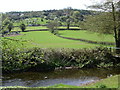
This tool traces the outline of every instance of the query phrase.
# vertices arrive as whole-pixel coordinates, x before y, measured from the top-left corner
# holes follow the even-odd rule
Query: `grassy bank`
[[[109,77],[105,79],[98,81],[97,82],[86,85],[80,86],[83,88],[116,88],[120,87],[120,82],[119,81],[120,75],[116,75],[116,76]]]
[[[109,77],[105,79],[91,83],[80,86],[73,86],[69,85],[59,84],[47,87],[48,88],[116,88],[120,87],[120,82],[119,84],[118,78],[120,78],[120,75],[116,75],[116,76]],[[40,87],[39,86],[39,88],[40,88]]]

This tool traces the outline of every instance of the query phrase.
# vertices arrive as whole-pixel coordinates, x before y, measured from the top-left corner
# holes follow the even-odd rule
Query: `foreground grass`
[[[118,88],[120,86],[120,82],[119,81],[120,75],[115,75],[117,76],[113,76],[99,81],[95,83],[89,84],[90,85],[80,86],[83,88],[103,88],[101,87],[110,88]]]
[[[114,37],[111,35],[101,34],[88,31],[84,30],[74,31],[67,30],[65,31],[60,31],[60,35],[63,36],[67,37],[76,38],[84,39],[94,41],[107,42],[114,42]]]
[[[120,78],[120,75],[115,75],[117,76],[113,76],[102,80],[95,82],[97,83],[92,83],[87,85],[77,86],[67,85],[61,84],[57,84],[52,86],[44,87],[33,87],[36,88],[116,88],[120,87],[120,82],[119,84],[118,78]],[[30,87],[28,87],[16,86],[10,86],[6,87],[3,88],[28,88]],[[32,88],[30,88],[30,89],[34,89]],[[1,88],[2,88],[2,87],[1,86]]]
[[[94,44],[90,44],[83,42],[79,41],[69,40],[58,37],[57,36],[52,34],[48,31],[34,31],[32,32],[24,32],[20,33],[23,35],[21,35],[10,37],[9,38],[21,40],[26,40],[28,41],[26,45],[28,47],[33,47],[48,48],[93,48],[101,45]]]

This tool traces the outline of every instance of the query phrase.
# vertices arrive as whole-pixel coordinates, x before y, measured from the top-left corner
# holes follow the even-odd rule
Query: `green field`
[[[93,32],[95,33],[89,31],[83,30],[76,31],[72,31],[68,30],[70,31],[67,30],[65,31],[59,31],[60,35],[63,36],[67,37],[76,38],[84,39],[94,41],[107,42],[114,42],[114,37],[111,35],[101,34],[97,33]]]
[[[48,31],[32,31],[30,32],[24,32],[20,33],[23,35],[14,36],[10,37],[10,38],[22,40],[27,40],[28,42],[26,45],[29,47],[34,47],[49,48],[91,48],[96,47],[101,45],[93,44],[91,44],[79,41],[70,40],[61,38],[56,36],[57,35],[54,35]]]
[[[45,29],[49,29],[45,26],[27,26],[25,30],[25,31],[30,30],[36,30]],[[20,27],[15,27],[11,30],[14,31],[21,31]],[[59,29],[66,29],[67,27],[60,26],[60,27],[57,28]],[[79,27],[70,27],[70,29],[79,29]]]
[[[67,29],[67,26],[59,26],[61,27],[57,27],[60,29]],[[70,29],[80,29],[80,27],[70,27]]]
[[[45,26],[28,26],[30,27],[26,27],[25,31],[30,30],[36,30],[45,29],[49,29]],[[20,31],[22,30],[18,27],[13,27],[15,28],[11,31]]]

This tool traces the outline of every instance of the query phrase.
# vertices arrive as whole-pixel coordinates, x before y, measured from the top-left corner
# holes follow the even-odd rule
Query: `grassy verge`
[[[86,85],[80,86],[83,88],[118,88],[120,85],[120,81],[118,81],[118,79],[120,76],[120,75],[116,75],[116,76],[109,77],[105,79],[99,81],[95,83],[93,83]]]

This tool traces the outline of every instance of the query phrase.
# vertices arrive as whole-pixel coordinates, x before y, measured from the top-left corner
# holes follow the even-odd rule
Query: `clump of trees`
[[[0,29],[3,37],[4,35],[5,34],[11,32],[11,31],[14,27],[13,24],[8,17],[3,15],[2,13],[1,15],[1,22]]]
[[[107,2],[109,1],[105,2],[105,3],[101,5],[102,4],[90,6],[92,8],[97,9],[101,9],[102,11],[95,14],[97,15],[93,15],[85,17],[86,18],[82,23],[82,24],[84,27],[86,29],[97,32],[108,34],[113,34],[113,35],[115,39],[116,47],[116,52],[119,53],[120,53],[120,1],[116,2],[110,1],[112,2]]]
[[[47,21],[46,24],[41,23],[43,24],[40,23],[41,22],[45,22],[45,21],[50,20],[55,20],[53,19],[57,17],[61,23],[62,25],[67,26],[67,29],[69,29],[69,26],[73,26],[75,25],[77,26],[79,21],[83,20],[84,17],[82,16],[87,15],[91,15],[92,13],[91,11],[87,10],[71,9],[73,8],[69,7],[67,8],[60,10],[50,10],[38,11],[22,12],[7,12],[6,14],[10,19],[11,20],[14,22],[18,22],[22,20],[26,22],[25,20],[30,19],[31,19],[30,22],[27,22],[28,26],[29,24],[38,25],[46,25],[47,23]],[[39,22],[39,20],[34,21],[33,17],[34,18],[42,18],[40,22]]]

